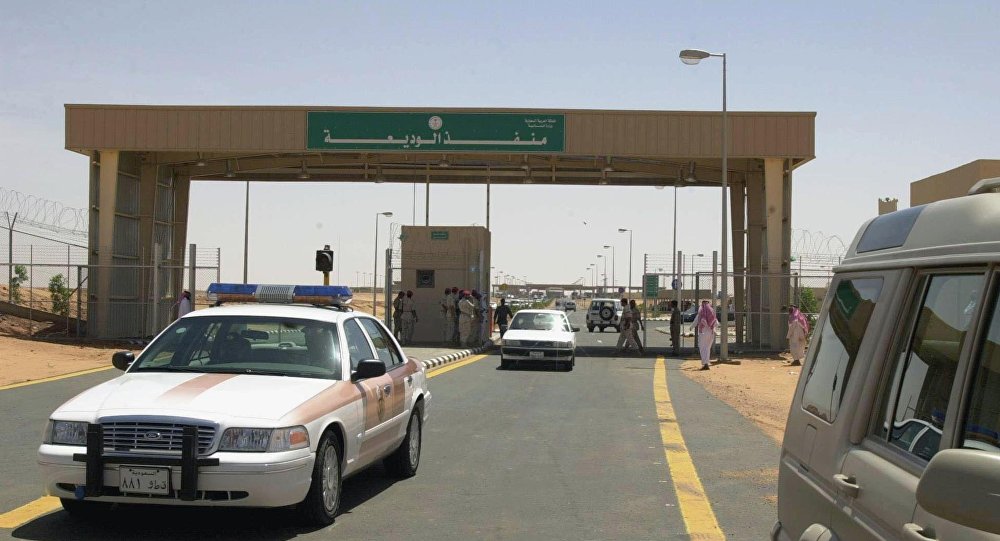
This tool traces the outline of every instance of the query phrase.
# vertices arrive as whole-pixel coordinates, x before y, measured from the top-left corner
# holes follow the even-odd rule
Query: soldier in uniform
[[[633,345],[630,334],[630,328],[632,321],[632,313],[630,308],[628,299],[623,297],[621,300],[622,308],[622,315],[619,324],[620,333],[615,352],[617,354],[623,352],[623,344],[627,350],[629,346]]]
[[[454,299],[453,324],[453,331],[451,341],[457,345],[461,344],[459,328],[460,318],[460,313],[459,304],[462,299],[467,293],[462,290],[461,291],[456,287],[451,287]]]
[[[400,291],[392,303],[392,308],[393,334],[396,339],[401,342],[402,340],[402,325],[401,321],[402,311],[402,303],[405,296],[404,292]]]
[[[443,341],[447,343],[453,337],[454,331],[454,320],[455,300],[452,294],[451,288],[446,288],[444,296],[440,301],[441,309],[443,336]]]
[[[418,321],[413,299],[413,292],[409,289],[403,298],[401,303],[402,309],[401,321],[402,325],[403,345],[408,345],[412,343],[414,328],[415,323]]]
[[[675,299],[670,302],[671,311],[670,324],[670,333],[672,345],[672,354],[675,356],[679,356],[680,352],[681,338],[681,329],[683,316]]]
[[[460,345],[464,347],[471,345],[473,324],[477,308],[474,302],[474,298],[463,290],[461,294],[462,296],[458,306],[460,314],[459,319],[459,323]]]

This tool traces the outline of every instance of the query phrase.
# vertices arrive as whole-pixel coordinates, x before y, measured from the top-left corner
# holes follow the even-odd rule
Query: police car
[[[171,324],[136,357],[130,352],[115,353],[112,364],[126,373],[86,391],[60,406],[50,417],[38,455],[47,493],[60,498],[65,509],[75,516],[92,516],[118,503],[203,506],[275,507],[295,505],[308,521],[322,525],[333,522],[341,501],[341,480],[383,459],[389,472],[402,477],[413,476],[419,467],[422,430],[431,398],[424,368],[416,359],[406,357],[390,332],[376,318],[349,310],[351,291],[345,286],[275,286],[213,283],[207,291],[217,306],[190,313]]]

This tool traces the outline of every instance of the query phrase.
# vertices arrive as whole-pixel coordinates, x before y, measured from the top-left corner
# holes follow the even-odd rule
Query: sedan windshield
[[[339,379],[341,375],[340,344],[336,325],[325,322],[297,319],[243,316],[221,316],[217,317],[196,317],[179,319],[152,343],[134,363],[128,372],[176,371],[191,372],[252,374]]]
[[[519,312],[513,319],[509,328],[513,330],[563,331],[571,332],[570,326],[566,317],[560,314],[532,313]]]

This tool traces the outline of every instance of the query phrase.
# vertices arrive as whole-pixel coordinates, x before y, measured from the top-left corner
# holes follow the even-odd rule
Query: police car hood
[[[245,374],[149,372],[126,374],[85,391],[62,405],[54,415],[96,420],[107,416],[136,415],[176,416],[222,420],[228,418],[279,420],[319,393],[342,382],[324,379]]]

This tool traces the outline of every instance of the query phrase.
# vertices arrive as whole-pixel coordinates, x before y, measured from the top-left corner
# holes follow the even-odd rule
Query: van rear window
[[[904,244],[917,219],[924,206],[917,206],[880,216],[869,224],[858,243],[856,253],[861,253],[899,247]]]

